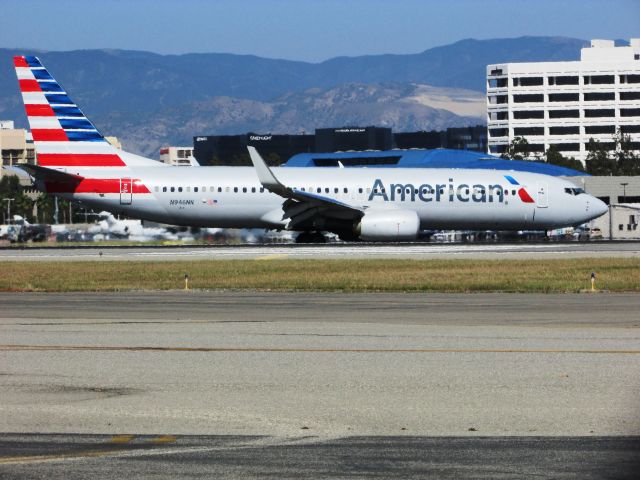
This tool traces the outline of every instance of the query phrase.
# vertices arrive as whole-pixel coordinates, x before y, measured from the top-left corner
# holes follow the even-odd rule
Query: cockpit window
[[[564,189],[565,193],[572,195],[577,195],[585,193],[584,189],[576,187],[572,187],[574,188],[566,188]]]

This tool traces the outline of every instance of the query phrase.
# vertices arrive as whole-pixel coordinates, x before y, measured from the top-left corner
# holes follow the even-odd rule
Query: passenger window
[[[346,195],[348,192],[348,188],[345,187],[343,190],[343,191]]]
[[[154,190],[156,191],[154,192],[159,192],[159,187],[157,186],[155,186]]]
[[[183,191],[183,187],[178,187],[178,192],[182,192]]]
[[[516,189],[512,190],[512,195],[516,195],[516,190],[514,190]]]
[[[170,189],[171,192],[174,192],[175,191],[175,187],[172,186]]]
[[[237,193],[238,191],[238,187],[234,187],[233,191],[235,192],[233,193]]]
[[[327,186],[325,189],[325,193],[329,193],[330,191],[330,190]]]
[[[334,193],[337,194],[339,193],[339,189],[337,188],[338,187],[334,188]]]
[[[243,193],[247,193],[247,188],[245,187],[243,187],[242,190]]]
[[[256,193],[256,188],[254,187],[252,187],[251,190],[252,193]]]
[[[509,193],[509,191],[507,190],[506,191],[505,189],[504,194],[506,197]],[[468,194],[468,191],[467,192]]]
[[[372,188],[368,187],[367,186],[366,193],[370,194],[371,193],[371,189]]]
[[[194,187],[194,192],[196,192],[197,193],[199,189],[197,188],[199,187]]]
[[[215,191],[215,187],[211,186],[210,187],[210,192],[214,192]],[[221,190],[221,188],[218,188],[219,193]]]
[[[226,187],[225,190],[228,194],[230,191],[230,187]]]
[[[162,191],[165,192],[167,192],[167,187],[165,187],[167,186],[163,187]]]
[[[358,188],[358,193],[362,194],[363,193],[363,189],[361,188],[362,187]]]
[[[321,191],[322,191],[320,187],[317,188],[317,193],[321,193]]]
[[[303,188],[302,186],[301,191],[305,192],[306,191],[304,186]]]

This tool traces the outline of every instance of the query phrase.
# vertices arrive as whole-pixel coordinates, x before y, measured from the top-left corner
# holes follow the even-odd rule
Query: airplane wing
[[[285,213],[283,219],[290,219],[288,229],[295,229],[295,226],[315,216],[317,216],[360,219],[364,214],[365,208],[348,204],[329,197],[288,187],[280,182],[266,164],[264,160],[253,146],[249,146],[248,150],[260,182],[265,189],[286,199],[282,207]]]

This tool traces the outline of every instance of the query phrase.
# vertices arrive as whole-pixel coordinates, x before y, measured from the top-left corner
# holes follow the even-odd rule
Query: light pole
[[[10,217],[11,219],[10,212],[10,203],[16,199],[12,198],[2,198],[4,199],[2,200],[7,202],[7,215],[6,213],[5,223],[10,223]]]
[[[628,184],[628,182],[621,182],[620,184],[623,188],[623,202],[621,203],[626,203],[626,187]]]

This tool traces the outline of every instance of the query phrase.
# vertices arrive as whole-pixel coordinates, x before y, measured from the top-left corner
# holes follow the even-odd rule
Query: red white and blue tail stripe
[[[139,199],[152,194],[139,177],[134,177],[133,167],[167,167],[165,164],[117,149],[109,143],[66,93],[35,56],[15,56],[14,64],[35,146],[38,166],[25,165],[21,167],[36,177],[36,185],[50,193],[59,194],[70,194],[72,198],[87,200],[98,198],[108,201],[120,199],[119,205],[130,205],[133,194]]]
[[[15,56],[14,61],[16,72],[35,146],[39,165],[45,167],[125,167],[127,164],[118,150],[106,141],[102,135],[83,113],[35,56]]]

